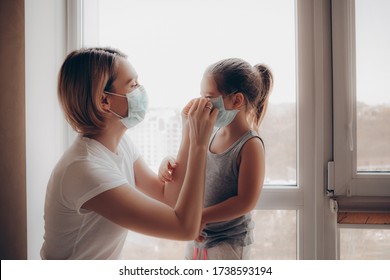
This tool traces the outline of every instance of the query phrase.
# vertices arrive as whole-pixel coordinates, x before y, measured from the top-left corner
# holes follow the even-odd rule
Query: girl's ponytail
[[[259,94],[255,103],[254,114],[253,119],[253,123],[255,127],[259,128],[260,125],[265,115],[267,107],[269,97],[273,87],[273,75],[269,67],[264,64],[256,64],[254,67],[260,75],[261,79],[261,86]]]

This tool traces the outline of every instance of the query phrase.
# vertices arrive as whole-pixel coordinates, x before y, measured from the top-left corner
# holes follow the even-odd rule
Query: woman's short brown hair
[[[58,98],[65,114],[66,119],[75,131],[85,136],[90,136],[95,135],[105,127],[104,118],[105,112],[101,106],[101,101],[105,91],[112,91],[112,85],[116,78],[117,60],[119,57],[124,58],[128,57],[118,50],[110,48],[84,48],[72,52],[67,56],[59,72],[58,85]]]

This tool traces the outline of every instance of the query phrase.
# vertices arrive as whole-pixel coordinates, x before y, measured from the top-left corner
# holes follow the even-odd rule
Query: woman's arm
[[[168,182],[165,182],[165,185],[163,193],[164,198],[164,202],[172,207],[176,204],[177,200],[185,178],[187,168],[187,164],[189,156],[189,149],[190,145],[189,134],[189,127],[187,121],[183,121],[183,129],[182,138],[178,153],[176,159],[176,166],[172,174],[172,181]]]
[[[149,196],[174,208],[175,205],[184,181],[186,171],[190,145],[188,117],[189,110],[194,101],[192,99],[183,110],[182,113],[182,138],[178,153],[175,161],[176,165],[173,172],[171,181],[162,182],[154,172],[150,169],[142,158],[137,160],[134,165],[134,171],[136,184],[138,189]]]
[[[206,156],[208,142],[218,111],[214,110],[210,113],[210,109],[204,109],[207,100],[203,99],[198,99],[194,103],[189,112],[189,142],[188,162],[182,188],[174,208],[148,197],[126,185],[120,186],[102,193],[84,203],[83,208],[93,211],[122,226],[141,233],[158,237],[181,240],[189,240],[193,239],[197,236],[202,215]]]
[[[168,206],[143,194],[127,185],[121,186],[102,193],[86,202],[82,207],[96,212],[115,223],[126,228],[144,234],[164,238],[182,240],[190,240],[194,238],[196,232],[194,226],[198,229],[200,222],[200,216],[203,209],[194,207],[202,201],[198,198],[203,195],[203,182],[198,178],[204,176],[202,170],[205,169],[200,167],[197,172],[188,171],[188,180],[184,182],[181,197],[181,204],[174,208]],[[190,151],[189,164],[189,169],[196,170],[193,163],[197,161],[201,164],[205,162],[204,149],[197,147],[192,147]],[[195,177],[194,173],[198,173]]]
[[[152,171],[146,163],[144,159],[140,156],[134,163],[134,172],[136,188],[140,191],[152,198],[165,203],[163,193],[164,195],[164,182],[159,179],[155,172]]]
[[[202,224],[231,220],[239,217],[251,211],[255,207],[261,192],[263,184],[265,172],[265,164],[264,149],[261,141],[257,138],[252,138],[246,142],[241,151],[241,156],[238,183],[238,192],[237,196],[232,197],[218,204],[203,209]]]

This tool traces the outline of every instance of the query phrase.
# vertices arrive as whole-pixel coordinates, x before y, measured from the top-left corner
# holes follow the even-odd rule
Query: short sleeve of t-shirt
[[[75,161],[69,165],[64,175],[62,183],[62,191],[64,203],[66,203],[69,208],[79,212],[82,205],[90,199],[103,192],[127,183],[127,181],[118,169],[106,163],[84,159]]]
[[[139,158],[140,153],[129,137],[125,135],[120,142],[118,147],[121,158],[109,154],[97,143],[88,145],[94,145],[94,152],[87,156],[77,158],[67,166],[62,178],[61,187],[62,199],[67,207],[80,213],[80,209],[83,204],[90,199],[103,192],[125,184],[134,185],[133,163]],[[96,153],[97,150],[103,154]]]

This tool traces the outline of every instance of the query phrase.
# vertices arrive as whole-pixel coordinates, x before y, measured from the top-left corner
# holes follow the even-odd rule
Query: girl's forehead
[[[208,98],[216,97],[223,94],[218,90],[218,88],[216,82],[212,75],[208,74],[203,76],[201,84],[201,95],[204,97],[210,97]]]
[[[214,78],[211,74],[205,74],[202,79],[201,84],[202,88],[208,88],[210,90],[218,90],[217,85]]]

